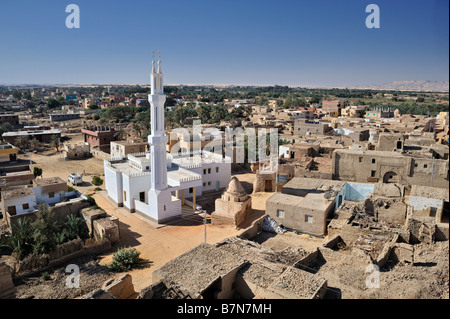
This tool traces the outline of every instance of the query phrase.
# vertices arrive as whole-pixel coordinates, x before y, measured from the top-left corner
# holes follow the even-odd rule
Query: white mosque
[[[148,97],[151,110],[151,133],[148,137],[150,149],[148,153],[129,154],[125,157],[104,160],[105,184],[108,195],[118,206],[124,206],[132,212],[137,212],[157,223],[163,223],[171,219],[181,217],[182,205],[189,204],[196,210],[196,197],[201,196],[204,190],[219,190],[227,186],[231,177],[231,160],[215,153],[207,152],[202,152],[196,156],[186,155],[174,157],[166,151],[168,140],[164,127],[164,105],[166,98],[164,94],[163,77],[161,69],[161,62],[159,58],[157,72],[154,58],[153,58],[151,77],[151,93]]]

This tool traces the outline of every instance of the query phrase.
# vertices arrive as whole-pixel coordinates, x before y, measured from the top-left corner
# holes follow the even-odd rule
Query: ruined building
[[[449,188],[449,167],[448,160],[436,159],[430,155],[416,154],[412,155],[408,154],[402,154],[398,152],[391,152],[355,150],[344,149],[342,150],[335,150],[333,154],[332,167],[333,179],[357,182],[371,182],[398,183],[406,185],[415,185],[430,186],[444,188]]]

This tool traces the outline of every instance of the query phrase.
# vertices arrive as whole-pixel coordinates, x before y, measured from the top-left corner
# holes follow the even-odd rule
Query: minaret
[[[166,99],[163,89],[163,75],[161,71],[161,64],[160,55],[158,58],[158,71],[155,70],[155,61],[153,55],[151,78],[151,93],[147,96],[150,104],[151,120],[151,135],[148,136],[148,141],[150,145],[151,167],[151,190],[164,190],[168,188],[167,177],[167,170],[166,147],[168,140],[167,134],[165,136],[164,119],[164,106]]]

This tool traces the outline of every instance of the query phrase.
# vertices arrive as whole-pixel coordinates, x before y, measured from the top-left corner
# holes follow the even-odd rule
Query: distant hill
[[[374,89],[383,90],[389,90],[412,91],[428,91],[449,92],[449,81],[395,81],[388,83],[371,85],[367,86],[359,86],[358,88]]]

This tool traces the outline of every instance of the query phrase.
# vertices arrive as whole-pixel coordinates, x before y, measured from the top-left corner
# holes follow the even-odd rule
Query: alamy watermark
[[[380,271],[378,266],[374,264],[370,264],[365,268],[365,273],[369,273],[369,274],[366,278],[366,287],[370,289],[376,288],[380,288]]]
[[[66,267],[65,272],[69,274],[67,278],[66,279],[66,287],[69,288],[80,288],[80,270],[78,266],[74,264],[70,264]]]
[[[367,28],[372,29],[372,28],[376,28],[376,29],[380,28],[380,9],[378,5],[374,4],[368,4],[366,8],[366,13],[370,13],[367,17],[365,23]]]
[[[66,8],[65,12],[71,14],[67,16],[67,17],[65,21],[66,26],[69,30],[74,28],[79,29],[80,27],[80,9],[78,5],[74,4],[68,4]]]
[[[191,163],[199,163],[207,157],[209,161],[214,162],[239,163],[259,163],[261,172],[278,172],[279,146],[279,137],[277,128],[257,128],[250,127],[243,129],[241,127],[231,128],[226,128],[224,133],[217,128],[213,128],[209,127],[202,130],[201,121],[194,121],[191,131],[186,128],[175,128],[169,134],[170,140],[175,141],[170,150],[170,155],[175,158],[185,159]]]

